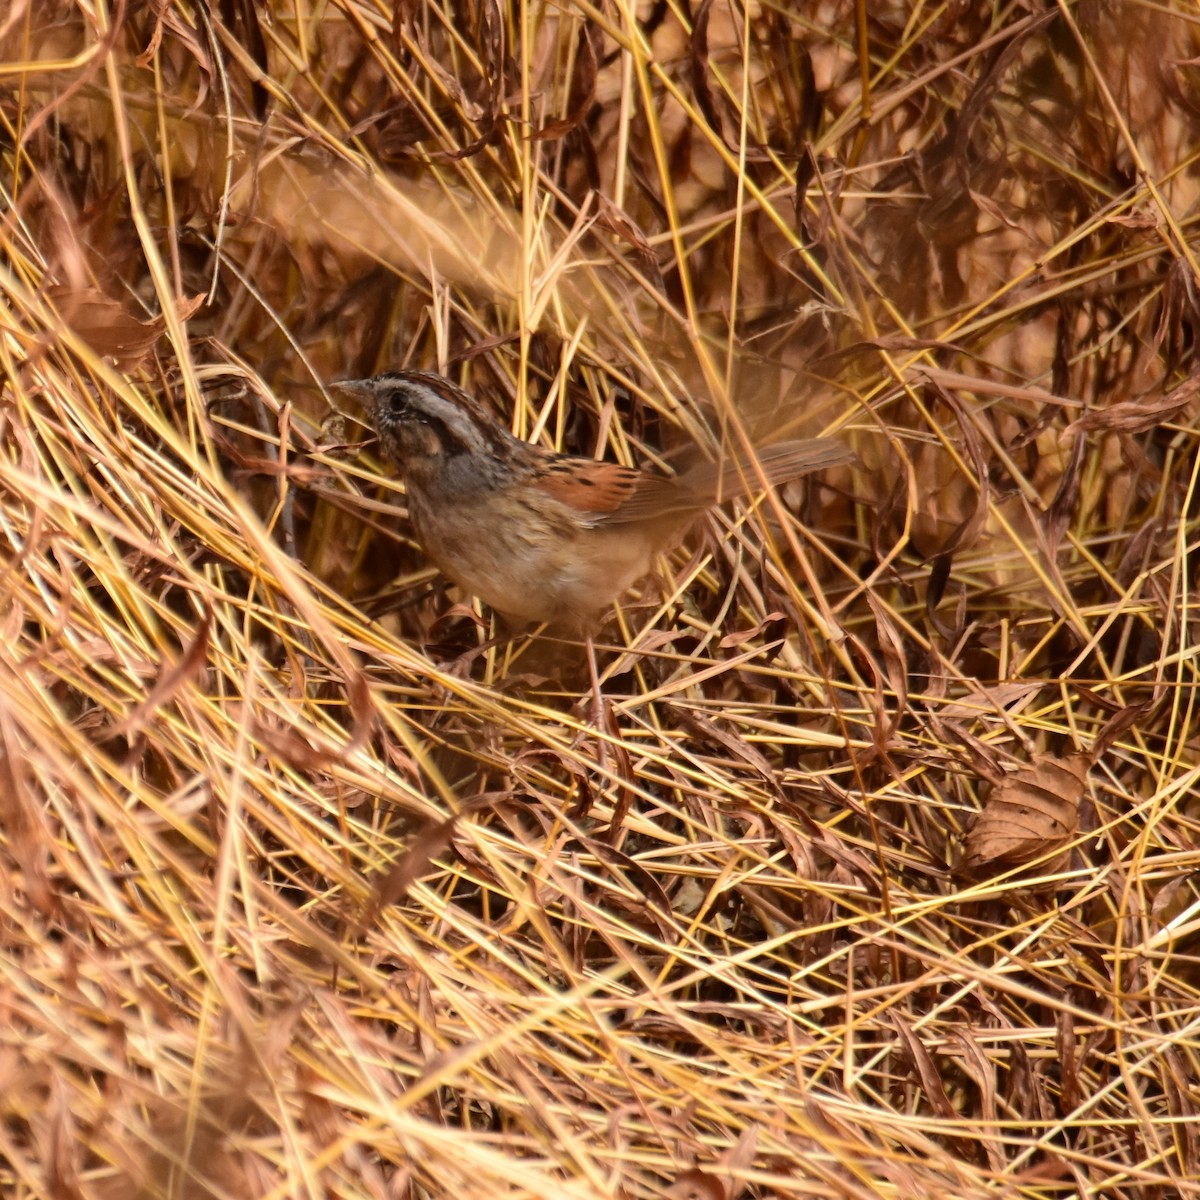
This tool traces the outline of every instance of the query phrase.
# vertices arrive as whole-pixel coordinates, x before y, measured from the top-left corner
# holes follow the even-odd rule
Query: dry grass
[[[1200,790],[1196,249],[1200,25],[1190,3],[711,6],[471,5],[118,3],[16,0],[0,16],[0,357],[0,870],[0,1191],[7,1200],[593,1197],[1175,1197],[1200,1195]],[[714,520],[604,633],[604,719],[589,726],[572,649],[522,641],[478,651],[488,631],[431,582],[363,428],[331,413],[322,382],[403,363],[447,370],[529,437],[629,461],[827,431],[853,442],[861,464]]]

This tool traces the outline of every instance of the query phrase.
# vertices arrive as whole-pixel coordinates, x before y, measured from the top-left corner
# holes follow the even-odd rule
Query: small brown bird
[[[656,557],[675,546],[699,513],[722,500],[738,497],[763,481],[776,485],[811,471],[848,462],[854,455],[839,441],[827,438],[780,443],[758,451],[755,466],[703,462],[674,477],[550,451],[515,438],[468,393],[438,374],[416,371],[391,371],[369,379],[346,381],[336,385],[359,395],[367,406],[385,454],[398,465],[405,484],[410,515],[418,540],[432,562],[451,580],[516,624],[549,622],[587,628],[598,614],[651,570]]]

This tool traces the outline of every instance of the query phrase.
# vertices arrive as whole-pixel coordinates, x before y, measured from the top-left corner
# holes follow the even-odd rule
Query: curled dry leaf
[[[79,338],[99,354],[112,359],[119,368],[132,368],[150,353],[165,330],[166,322],[161,316],[145,321],[138,318],[123,304],[98,289],[87,287],[52,286],[46,289],[47,296],[59,311],[63,320]],[[204,301],[203,295],[177,301],[176,305],[181,321],[190,318]]]
[[[460,821],[464,818],[497,806],[504,797],[498,793],[486,793],[466,802],[459,811],[442,820],[429,823],[414,839],[407,849],[386,872],[381,873],[375,881],[373,898],[360,928],[376,923],[383,909],[403,900],[416,882],[424,875],[434,870],[434,860],[450,847]]]
[[[566,117],[551,121],[532,134],[533,140],[551,140],[564,137],[583,122],[595,99],[597,64],[596,55],[585,24],[579,30],[576,61],[572,80],[570,84],[569,111]]]
[[[1200,390],[1200,378],[1192,377],[1168,393],[1153,394],[1112,404],[1104,408],[1090,411],[1067,427],[1066,433],[1107,432],[1133,434],[1144,432],[1176,418],[1195,403]]]
[[[735,1144],[723,1152],[712,1166],[718,1170],[704,1170],[697,1167],[684,1172],[664,1190],[664,1196],[671,1200],[740,1200],[746,1187],[739,1177],[752,1165],[757,1148],[758,1128],[752,1125],[744,1130]]]
[[[643,274],[659,292],[665,294],[666,290],[657,256],[647,236],[625,210],[601,193],[597,193],[598,207],[596,222],[598,226],[609,231],[627,243],[634,251],[640,263]]]
[[[1109,750],[1116,740],[1127,732],[1150,712],[1154,702],[1147,701],[1136,705],[1129,705],[1117,708],[1097,733],[1090,750],[1090,762],[1095,763]]]
[[[736,138],[731,137],[718,105],[719,101],[724,99],[724,93],[718,89],[714,89],[709,81],[710,67],[709,27],[712,10],[715,6],[712,0],[702,0],[693,22],[692,45],[692,84],[697,104],[709,125],[722,139],[729,150],[742,155],[751,161],[762,161],[768,158],[766,150],[756,141],[747,146],[740,146]],[[731,115],[731,119],[736,123],[736,117]]]
[[[112,729],[112,736],[123,735],[138,729],[188,680],[200,674],[205,669],[213,610],[206,604],[194,637],[180,660],[176,662],[164,664],[156,682],[142,702]]]
[[[1089,755],[1077,753],[1061,759],[1047,755],[1039,757],[996,785],[967,835],[960,871],[976,871],[987,866],[1002,867],[1020,865],[1065,847],[1078,830],[1080,804],[1090,763]]]

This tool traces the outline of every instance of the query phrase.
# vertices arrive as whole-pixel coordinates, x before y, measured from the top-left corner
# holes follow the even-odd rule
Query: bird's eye
[[[404,391],[397,391],[390,397],[390,406],[393,416],[404,421],[424,423],[427,419],[427,414],[422,406],[411,393]]]

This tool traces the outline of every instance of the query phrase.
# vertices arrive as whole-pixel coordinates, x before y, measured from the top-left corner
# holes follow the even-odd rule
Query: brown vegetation
[[[6,1200],[399,1198],[1200,1196],[1200,822],[1197,196],[1200,24],[1190,3],[736,4],[547,5],[13,0],[0,13],[0,1188]],[[714,517],[601,632],[602,715],[592,724],[575,647],[489,639],[488,616],[434,585],[367,431],[323,387],[397,364],[445,370],[529,438],[638,465],[819,433],[849,440],[860,461]]]

